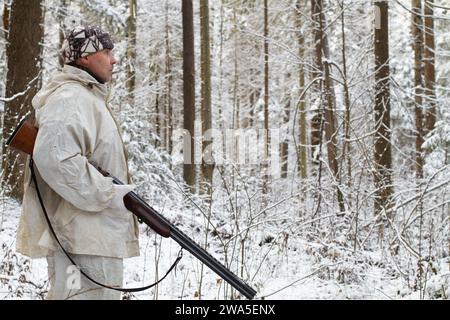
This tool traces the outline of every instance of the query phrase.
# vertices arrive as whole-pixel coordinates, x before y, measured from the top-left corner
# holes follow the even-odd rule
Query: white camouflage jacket
[[[32,103],[36,113],[36,125],[39,129],[34,148],[33,155],[39,187],[46,208],[57,236],[66,250],[71,253],[121,258],[133,257],[139,255],[137,218],[131,213],[107,208],[114,194],[112,179],[101,175],[88,161],[89,159],[124,182],[128,181],[128,171],[124,147],[118,128],[106,103],[107,95],[106,85],[100,83],[88,73],[80,69],[66,65],[63,70],[52,77],[47,86],[40,90],[33,99]],[[51,236],[27,165],[24,183],[25,187],[16,245],[17,251],[30,257],[37,258],[49,255],[49,250],[56,250],[58,246]]]

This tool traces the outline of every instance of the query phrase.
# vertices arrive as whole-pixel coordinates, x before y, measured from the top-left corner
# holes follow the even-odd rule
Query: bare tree
[[[315,41],[316,65],[317,71],[321,74],[320,89],[320,93],[324,101],[324,110],[319,110],[319,120],[325,119],[324,126],[325,134],[327,150],[328,164],[336,181],[336,186],[337,198],[341,213],[345,210],[342,192],[339,187],[340,181],[340,173],[338,165],[338,158],[334,112],[335,106],[335,97],[334,88],[332,80],[329,59],[329,48],[327,35],[324,31],[326,22],[325,15],[323,9],[323,0],[311,0],[311,7],[313,20],[315,23],[314,34],[315,32]]]
[[[190,186],[192,190],[195,190],[195,176],[194,153],[194,132],[195,110],[195,65],[194,42],[193,9],[192,0],[182,0],[182,7],[183,43],[183,81],[184,103],[184,128],[187,132],[184,142],[184,167],[183,176],[186,183]]]
[[[350,98],[350,93],[347,74],[347,66],[346,43],[345,23],[344,16],[344,0],[342,0],[341,7],[341,22],[342,44],[342,69],[344,97],[345,112],[344,119],[344,131],[345,137],[343,147],[343,155],[341,165],[343,171],[344,159],[347,164],[347,177],[346,182],[348,187],[350,188],[352,179],[352,162],[350,136],[350,132],[351,116],[350,109],[351,105]]]
[[[6,88],[6,95],[9,99],[5,105],[5,111],[3,125],[3,133],[4,141],[9,137],[21,118],[31,110],[31,100],[38,90],[40,85],[40,77],[41,59],[43,36],[44,36],[43,27],[44,12],[40,1],[36,1],[14,0],[11,7],[7,52],[8,66]],[[3,171],[2,186],[8,195],[15,198],[20,199],[23,193],[22,178],[21,173],[23,169],[25,161],[25,157],[10,149],[3,145],[3,156],[2,167]]]
[[[65,38],[66,26],[65,22],[65,18],[67,14],[67,1],[65,0],[60,0],[60,3],[57,10],[57,20],[59,24],[59,50],[62,46],[63,42]],[[58,57],[59,66],[62,68],[64,64],[64,59],[63,55],[59,54]]]
[[[172,138],[173,126],[172,103],[172,72],[171,53],[169,33],[169,23],[168,19],[169,15],[169,2],[170,1],[166,0],[165,9],[165,64],[166,84],[167,86],[165,94],[165,110],[166,115],[165,117],[166,121],[165,125],[166,135],[166,148],[169,154],[172,153]]]
[[[435,71],[435,50],[433,8],[434,5],[433,0],[425,0],[424,13],[424,20],[425,26],[424,33],[425,35],[424,40],[425,44],[424,53],[424,64],[425,86],[425,98],[426,96],[425,105],[425,134],[433,130],[436,120],[436,112]]]
[[[415,112],[416,134],[415,144],[416,150],[416,154],[415,158],[416,164],[416,175],[419,179],[423,177],[423,164],[422,145],[424,141],[423,122],[423,111],[422,113],[423,103],[422,97],[423,91],[423,69],[422,65],[423,55],[423,38],[424,40],[423,28],[422,9],[421,0],[412,0],[412,9],[413,13],[412,20],[412,29],[414,60],[414,81],[415,93],[414,100],[415,104],[414,108]]]
[[[4,2],[3,13],[3,25],[5,37],[6,40],[8,37],[9,24],[10,14],[10,7],[7,2],[7,1]]]
[[[374,175],[376,190],[374,208],[376,216],[384,209],[388,209],[390,205],[390,200],[392,193],[392,177],[391,179],[392,164],[390,128],[390,79],[389,56],[388,7],[387,1],[376,1],[375,4],[379,18],[379,26],[375,27],[374,47],[375,55],[375,99],[374,103],[375,131],[375,136],[374,157],[376,169]]]
[[[211,196],[212,192],[212,184],[214,165],[212,162],[213,159],[204,159],[207,155],[205,151],[211,149],[211,143],[209,140],[213,137],[207,137],[204,135],[212,128],[211,117],[211,78],[210,47],[209,24],[209,11],[208,0],[200,0],[200,19],[201,41],[201,106],[202,128],[203,143],[202,148],[203,153],[201,170],[202,174],[202,186],[201,191]],[[204,141],[206,137],[209,141]]]
[[[280,149],[281,171],[281,178],[287,178],[288,168],[289,144],[287,138],[283,136],[283,140],[280,143]],[[291,95],[292,94],[288,93],[283,102],[284,106],[282,112],[282,125],[288,124],[290,119],[291,113]],[[289,73],[285,76],[289,79],[292,75]]]
[[[269,156],[270,137],[269,124],[269,44],[268,40],[269,32],[268,5],[267,0],[264,0],[264,124],[265,144],[263,164],[263,195],[264,200],[268,192],[269,176],[268,172],[269,168],[268,162]]]
[[[305,97],[304,96],[300,98],[298,103],[299,119],[299,144],[297,152],[298,158],[297,160],[298,164],[298,170],[301,178],[306,180],[307,176],[307,132],[306,109]],[[298,54],[300,59],[304,59],[305,55],[305,39],[304,32],[302,29],[303,22],[303,18],[301,14],[302,6],[303,1],[297,0],[296,5],[296,20],[298,32]],[[299,64],[299,90],[301,95],[304,89],[305,85],[305,70],[304,65],[301,61]]]
[[[133,106],[134,101],[135,81],[136,74],[135,70],[136,52],[136,31],[137,9],[137,0],[129,0],[129,15],[127,21],[127,34],[128,38],[127,45],[127,77],[126,84],[128,91],[128,96],[130,104]]]

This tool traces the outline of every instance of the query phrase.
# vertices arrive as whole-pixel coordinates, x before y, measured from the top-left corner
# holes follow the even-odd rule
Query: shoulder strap
[[[175,261],[163,277],[156,282],[152,284],[143,287],[131,288],[121,288],[109,286],[101,283],[93,279],[80,268],[78,267],[76,263],[70,255],[64,248],[58,238],[52,226],[46,210],[40,193],[38,187],[37,181],[34,170],[34,162],[31,156],[29,165],[31,172],[32,179],[35,185],[40,204],[44,213],[47,222],[51,233],[60,247],[72,264],[76,266],[82,275],[83,275],[92,282],[100,286],[105,288],[123,292],[137,292],[141,291],[146,290],[158,284],[167,277],[167,276],[175,267],[178,263],[182,257],[182,248],[179,252],[177,257]]]

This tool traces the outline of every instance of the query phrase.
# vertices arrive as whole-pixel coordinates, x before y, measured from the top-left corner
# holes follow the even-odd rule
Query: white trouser
[[[47,295],[46,299],[51,300],[120,300],[122,292],[101,287],[93,283],[80,273],[78,269],[74,266],[63,252],[57,251],[47,257],[48,269],[48,273],[50,284],[50,289]],[[71,256],[79,268],[97,282],[115,287],[122,287],[123,277],[123,259],[89,255],[72,255]]]

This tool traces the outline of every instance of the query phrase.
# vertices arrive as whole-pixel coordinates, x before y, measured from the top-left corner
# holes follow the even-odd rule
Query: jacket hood
[[[68,65],[64,65],[62,70],[51,77],[47,85],[46,85],[36,94],[32,100],[32,105],[36,110],[42,108],[46,103],[48,98],[59,88],[63,85],[71,83],[75,83],[83,85],[88,87],[95,94],[106,100],[107,95],[108,91],[106,84],[101,84],[92,76],[87,72],[79,68]]]

